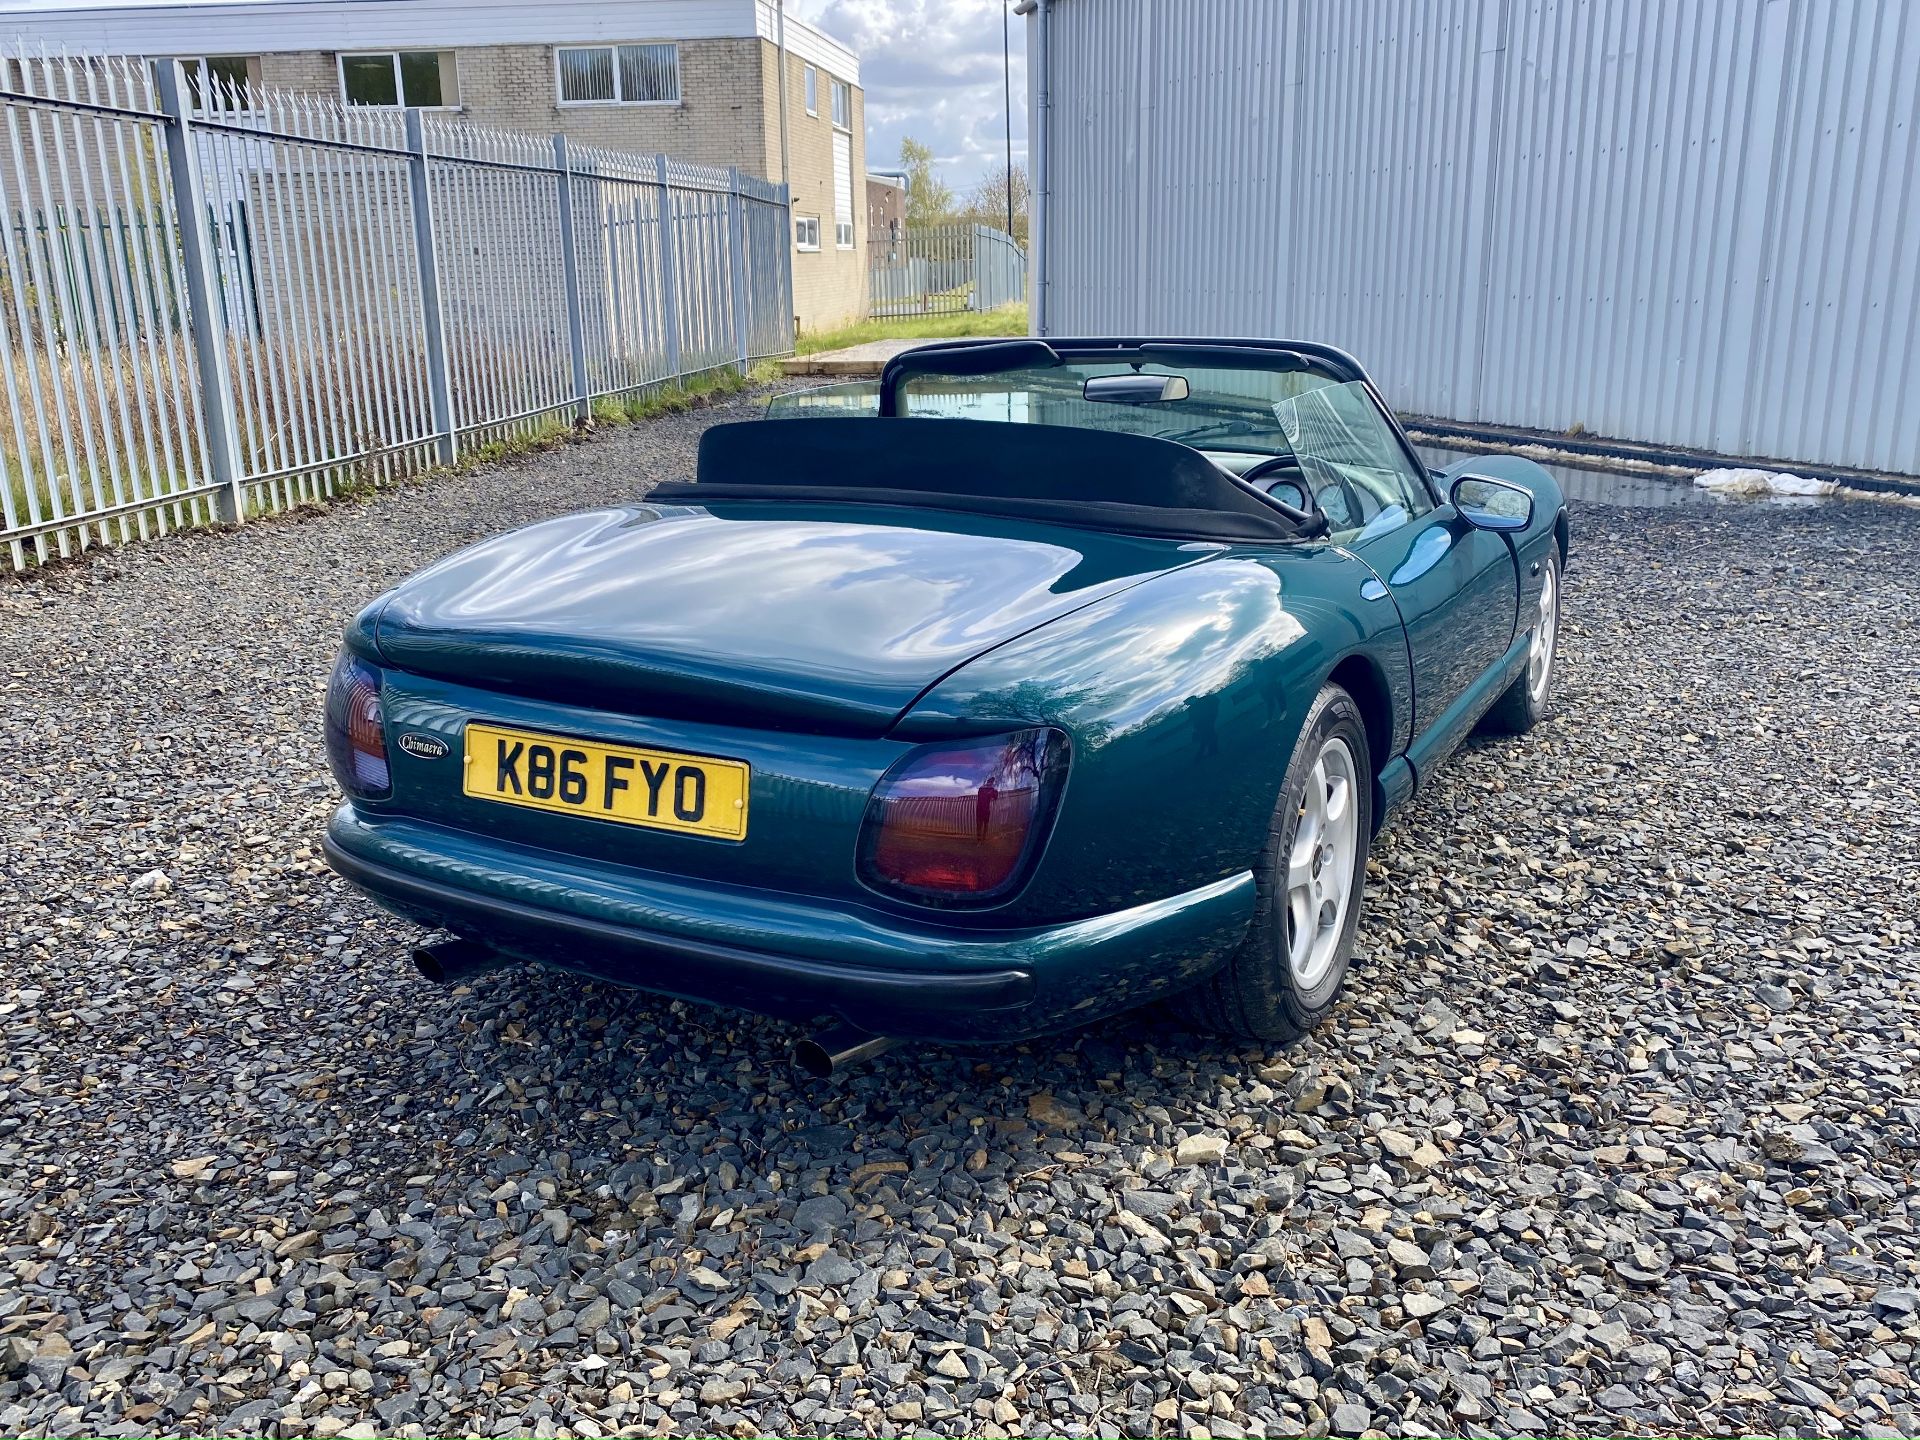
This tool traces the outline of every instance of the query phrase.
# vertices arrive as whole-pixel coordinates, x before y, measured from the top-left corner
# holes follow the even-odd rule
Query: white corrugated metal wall
[[[1043,295],[1034,322],[1047,333],[1267,333],[1330,341],[1358,354],[1399,409],[1453,420],[1565,430],[1748,455],[1920,474],[1920,5],[1908,0],[1380,0],[1336,5],[1295,0],[1048,0],[1045,80],[1031,33],[1032,98],[1048,90],[1043,157]]]

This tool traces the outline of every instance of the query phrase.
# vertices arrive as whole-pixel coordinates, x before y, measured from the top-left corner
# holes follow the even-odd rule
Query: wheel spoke
[[[1312,860],[1314,845],[1310,843],[1303,847],[1297,839],[1289,858],[1289,865],[1287,877],[1287,889],[1290,894],[1310,891],[1313,877],[1312,870]]]
[[[1349,782],[1342,778],[1332,782],[1326,805],[1326,817],[1329,822],[1336,824],[1345,818],[1351,798]]]
[[[1315,934],[1312,918],[1311,901],[1304,891],[1295,891],[1288,898],[1288,933],[1286,939],[1289,962],[1297,974],[1308,964]]]

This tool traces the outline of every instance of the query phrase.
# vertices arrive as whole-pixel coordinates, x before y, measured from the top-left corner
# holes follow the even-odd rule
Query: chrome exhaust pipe
[[[410,953],[413,963],[420,976],[438,985],[451,986],[508,963],[508,958],[481,944],[458,936],[451,936],[414,947]]]
[[[817,1079],[829,1079],[893,1048],[900,1043],[899,1038],[870,1035],[847,1025],[839,1025],[798,1042],[793,1049],[794,1064],[805,1073]]]

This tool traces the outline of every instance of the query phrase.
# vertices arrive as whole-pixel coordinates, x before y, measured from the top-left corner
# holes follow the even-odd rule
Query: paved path
[[[784,372],[789,375],[812,375],[845,378],[877,377],[887,361],[897,354],[928,342],[923,339],[890,339],[872,341],[840,349],[792,357],[782,362]]]

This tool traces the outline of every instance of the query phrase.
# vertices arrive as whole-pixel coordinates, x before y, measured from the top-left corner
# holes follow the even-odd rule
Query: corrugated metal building
[[[1734,454],[1920,474],[1920,5],[1911,0],[1365,0],[1026,0],[1037,222],[1034,327],[1038,333],[1263,333],[1330,341],[1356,353],[1401,410],[1445,419],[1601,435]]]

